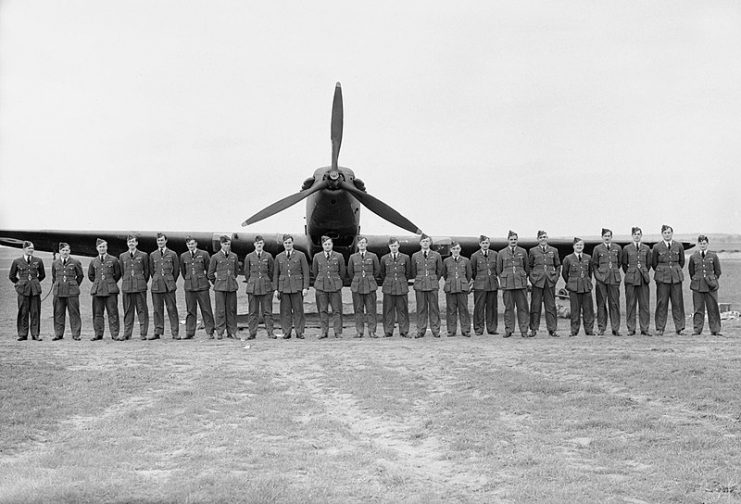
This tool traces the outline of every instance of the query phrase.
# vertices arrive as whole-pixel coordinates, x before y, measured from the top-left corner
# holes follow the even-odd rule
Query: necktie
[[[485,258],[488,258],[488,251],[485,251],[483,254]]]
[[[546,247],[542,247],[543,254],[544,253],[548,252],[547,251]]]
[[[31,260],[31,257],[29,256],[27,256],[26,259],[27,264],[30,264]]]
[[[326,257],[326,258],[328,262],[330,258],[330,254],[328,253],[327,252]]]
[[[104,260],[105,256],[103,255],[101,255],[100,258],[101,263],[104,263]]]
[[[511,250],[513,257],[515,254],[515,248],[513,247],[512,246]]]
[[[395,261],[396,263],[397,258],[397,254],[395,253],[391,256],[393,257],[393,261]]]
[[[287,259],[290,260],[291,254],[292,253],[288,252],[286,254]]]
[[[636,249],[638,253],[640,250],[640,244],[636,244]]]
[[[195,257],[195,252],[193,251],[191,251],[191,255],[192,261]]]
[[[164,256],[165,250],[166,249],[160,249],[160,252],[162,256]]]
[[[426,250],[424,253],[424,258],[427,259],[428,257],[428,253]]]
[[[364,260],[365,254],[365,252],[362,252],[361,255],[361,260]]]
[[[261,253],[258,253],[257,256],[258,260],[262,259],[261,258]]]
[[[705,257],[705,253],[706,255],[705,251],[702,251],[701,253],[703,260]]]
[[[68,259],[63,259],[62,262],[63,266],[66,266],[67,260]]]
[[[224,254],[227,259],[229,255],[229,252],[225,252]]]
[[[581,254],[577,254],[577,256],[580,263],[582,259],[581,258]]]
[[[455,258],[455,262],[458,262],[458,259],[460,258],[456,257]]]
[[[132,259],[133,259],[135,255],[134,252],[130,252],[130,255]]]

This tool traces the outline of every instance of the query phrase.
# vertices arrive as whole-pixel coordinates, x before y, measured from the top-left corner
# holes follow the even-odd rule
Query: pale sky
[[[371,194],[387,202],[431,235],[505,235],[510,228],[530,238],[543,228],[553,236],[596,235],[605,226],[624,236],[634,224],[656,235],[662,223],[672,224],[677,233],[741,232],[738,198],[741,160],[741,1],[601,1],[353,2],[0,0],[0,228],[221,231],[239,231],[241,221],[274,201],[296,191],[314,169],[330,164],[329,117],[335,81],[343,83],[345,125],[340,164],[354,169]],[[260,232],[301,232],[305,207],[303,203],[247,229]],[[406,234],[365,210],[361,224],[365,234]]]

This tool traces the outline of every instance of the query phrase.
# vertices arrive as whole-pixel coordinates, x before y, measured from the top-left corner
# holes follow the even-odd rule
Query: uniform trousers
[[[474,303],[473,322],[474,332],[478,335],[482,335],[485,329],[490,334],[496,334],[498,327],[498,290],[489,291],[479,290],[474,290]]]
[[[517,320],[521,334],[527,334],[529,319],[529,313],[526,292],[526,288],[520,289],[507,289],[503,291],[503,298],[505,306],[504,318],[505,326],[505,330],[508,335],[514,333],[515,323],[514,311],[516,306],[517,312]]]
[[[673,322],[676,331],[680,331],[685,329],[685,313],[683,299],[682,282],[672,283],[657,283],[657,299],[655,315],[655,327],[658,332],[664,332],[667,321],[669,303],[671,300]]]
[[[303,293],[301,291],[293,293],[280,292],[280,319],[281,327],[284,337],[290,337],[292,328],[294,327],[297,335],[303,335],[305,327],[305,318],[303,304]]]
[[[30,331],[32,339],[38,339],[40,334],[40,322],[41,300],[40,295],[36,295],[26,296],[18,293],[17,298],[18,309],[17,320],[17,326],[18,338],[27,339],[30,326]]]
[[[408,294],[408,292],[400,295],[388,294],[383,294],[383,306],[382,304],[383,316],[384,334],[388,337],[392,336],[396,322],[398,321],[400,335],[406,337],[409,332]]]
[[[619,296],[620,284],[607,284],[600,281],[596,281],[597,324],[599,332],[604,332],[607,326],[608,310],[609,314],[611,329],[616,332],[620,330],[620,309]]]
[[[215,305],[215,311],[214,315],[215,321],[215,331],[219,337],[223,335],[225,328],[228,335],[232,337],[236,335],[237,331],[237,291],[214,291]]]
[[[263,319],[268,336],[272,337],[274,333],[274,328],[272,312],[272,306],[273,292],[271,291],[266,294],[258,295],[248,294],[248,327],[251,338],[256,336],[260,314],[262,314]]]
[[[441,323],[440,318],[438,294],[438,289],[427,291],[415,290],[417,317],[417,335],[422,337],[426,333],[429,317],[429,323],[433,336],[439,336]]]
[[[551,286],[546,284],[544,287],[537,287],[533,285],[531,295],[530,318],[530,329],[535,332],[540,328],[541,312],[543,305],[545,306],[545,313],[546,327],[550,335],[557,331],[557,314],[555,296],[555,285]]]
[[[112,338],[117,339],[120,333],[118,304],[117,301],[118,297],[117,294],[111,294],[107,296],[92,296],[93,325],[95,338],[99,339],[103,337],[105,329],[104,315],[104,311],[107,312],[109,329]]]
[[[79,295],[65,297],[53,297],[54,325],[55,337],[63,337],[65,331],[66,313],[69,312],[70,326],[73,339],[79,339],[81,334],[81,323],[79,299]]]
[[[124,339],[130,339],[133,332],[135,311],[137,314],[140,326],[140,335],[143,339],[147,336],[149,324],[149,314],[146,297],[146,291],[134,292],[130,293],[122,292],[123,314],[124,326],[123,335]]]
[[[375,290],[369,293],[363,294],[356,292],[352,292],[352,296],[355,322],[356,334],[362,336],[364,332],[364,328],[367,323],[369,335],[375,335],[377,327],[377,308],[376,310],[377,294]]]
[[[179,318],[176,303],[176,291],[168,292],[152,292],[152,296],[154,313],[154,331],[155,335],[162,336],[164,333],[164,310],[166,305],[172,337],[177,337],[179,333]]]
[[[629,332],[636,332],[636,305],[638,305],[638,319],[641,332],[648,332],[650,323],[649,290],[649,285],[643,282],[639,285],[625,285],[626,313],[626,324]]]
[[[213,336],[215,327],[213,312],[211,302],[209,289],[197,290],[199,291],[185,290],[186,311],[187,309],[185,329],[186,337],[190,338],[195,335],[197,327],[197,312],[199,305],[201,311],[202,317],[206,332],[208,336]]]
[[[704,327],[705,313],[707,307],[708,320],[711,333],[719,333],[721,329],[721,324],[720,313],[717,298],[717,290],[710,292],[700,292],[692,291],[694,308],[693,321],[693,329],[695,333],[701,333]]]
[[[569,292],[570,305],[571,315],[571,335],[575,336],[579,333],[582,318],[583,318],[585,333],[592,336],[594,328],[594,310],[592,296],[592,292],[581,293]]]
[[[319,312],[321,335],[324,336],[328,335],[329,329],[329,306],[331,305],[333,317],[333,327],[335,336],[341,336],[343,324],[341,290],[331,292],[316,290],[316,296],[317,308]]]
[[[471,326],[471,320],[468,305],[468,293],[464,292],[456,293],[446,293],[446,321],[448,336],[454,336],[457,331],[458,321],[460,317],[461,334],[465,336],[470,336]]]

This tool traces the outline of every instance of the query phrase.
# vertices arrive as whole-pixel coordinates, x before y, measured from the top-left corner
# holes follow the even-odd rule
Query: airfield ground
[[[191,341],[90,342],[89,298],[83,299],[83,341],[51,341],[51,299],[43,302],[42,342],[15,342],[15,299],[10,282],[0,283],[0,503],[83,502],[234,502],[257,503],[299,502],[516,503],[741,503],[741,320],[724,321],[723,336],[597,337],[504,339],[499,336],[407,339],[315,340],[317,329],[311,328],[308,340],[267,340],[262,330],[256,341],[206,340],[202,331]],[[729,279],[739,278],[741,260],[724,261]],[[0,248],[0,265],[5,271],[16,251]],[[560,334],[567,335],[567,321],[559,320]],[[729,280],[721,288],[739,288]]]

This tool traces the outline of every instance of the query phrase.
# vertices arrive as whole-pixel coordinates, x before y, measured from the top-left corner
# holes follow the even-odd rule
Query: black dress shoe
[[[61,336],[56,336],[50,341],[57,341],[63,339]]]
[[[94,337],[89,340],[91,341],[97,341],[102,340],[102,336],[94,336]]]
[[[528,333],[524,332],[522,334],[521,332],[521,336],[522,338],[526,338],[530,337],[528,335]]]
[[[636,334],[635,331],[629,331],[628,334],[630,336],[632,336]]]
[[[535,337],[537,335],[537,331],[533,330],[532,330],[528,333],[528,337]]]
[[[503,338],[508,338],[512,336],[512,332],[506,332],[503,336]]]
[[[471,334],[469,333],[463,333],[462,336],[465,337],[470,338],[471,336]]]
[[[489,334],[494,335],[499,335],[499,332],[497,331],[493,331],[495,332],[489,332]]]
[[[269,333],[268,338],[273,339],[277,339],[277,336],[274,334],[270,334]]]
[[[321,335],[316,339],[327,339],[328,337],[328,335]]]
[[[676,331],[676,335],[683,335],[683,330],[676,330],[675,333]]]
[[[613,336],[622,336],[620,332],[618,331],[613,330],[612,333]]]
[[[552,337],[559,337],[559,335],[554,331],[555,332],[551,332],[550,335]]]
[[[641,335],[648,336],[652,336],[652,334],[648,331],[641,331]]]
[[[414,339],[424,338],[426,336],[423,334],[416,334],[414,337]]]
[[[27,339],[27,337],[19,337],[18,336],[17,341],[26,341]]]
[[[299,339],[305,339],[303,334],[296,334],[296,338]],[[290,336],[289,337],[290,339]]]
[[[578,335],[574,333],[570,333],[569,336],[570,337],[575,337]]]
[[[433,333],[433,337],[438,338],[440,338],[440,334],[438,332],[437,334]]]
[[[73,336],[73,340],[78,341],[82,340],[81,339],[81,337],[79,336]]]
[[[711,334],[714,336],[722,336],[724,335],[720,332],[712,332]]]
[[[693,331],[693,333],[692,334],[696,336],[701,335],[701,332]]]
[[[246,340],[254,340],[256,339],[256,335],[251,335],[247,337]]]
[[[357,334],[352,337],[354,338],[363,338],[363,335],[361,334]]]
[[[378,337],[375,333],[371,333],[369,337],[372,338],[377,339]]]
[[[160,335],[156,334],[147,338],[149,339],[147,340],[155,340],[160,339]]]
[[[600,336],[603,336],[605,334],[605,330],[601,329],[599,329],[597,334]]]

